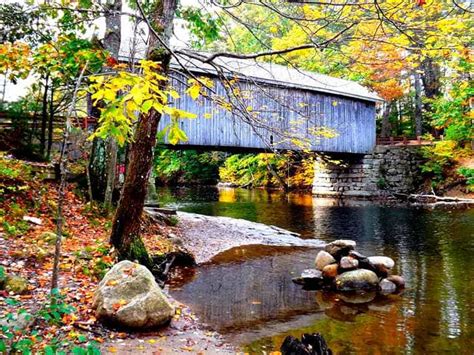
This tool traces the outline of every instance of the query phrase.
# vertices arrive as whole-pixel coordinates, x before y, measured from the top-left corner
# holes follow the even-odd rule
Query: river
[[[304,291],[290,280],[304,269],[312,266],[316,250],[292,248],[251,247],[234,249],[219,256],[213,262],[194,269],[181,269],[169,286],[170,293],[178,300],[191,306],[201,321],[223,334],[226,340],[253,355],[277,350],[287,335],[299,336],[303,333],[321,332],[334,352],[343,354],[456,353],[472,354],[474,347],[474,210],[432,210],[403,207],[386,207],[371,203],[337,204],[329,200],[315,199],[309,194],[273,192],[258,190],[198,188],[192,189],[157,189],[157,200],[183,211],[212,215],[240,218],[278,226],[301,234],[303,238],[316,238],[328,242],[337,239],[354,239],[357,243],[357,250],[367,255],[388,255],[396,261],[395,273],[404,275],[408,286],[402,294],[385,297],[378,296],[370,302],[321,291]]]

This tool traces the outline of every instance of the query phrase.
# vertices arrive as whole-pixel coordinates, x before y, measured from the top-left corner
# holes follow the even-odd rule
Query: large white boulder
[[[159,326],[168,322],[176,312],[173,307],[156,282],[151,272],[145,266],[128,261],[121,261],[112,267],[112,268],[104,277],[95,293],[93,301],[93,307],[96,311],[96,315],[97,319],[116,325],[133,328],[146,328]]]

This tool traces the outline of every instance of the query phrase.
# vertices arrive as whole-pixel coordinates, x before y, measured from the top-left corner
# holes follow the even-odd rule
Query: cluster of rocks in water
[[[293,282],[303,285],[305,289],[317,290],[318,289],[325,289],[337,291],[378,291],[383,294],[391,294],[405,287],[405,282],[402,276],[390,274],[395,264],[391,258],[384,256],[365,256],[355,250],[356,242],[351,240],[337,240],[326,245],[324,250],[319,251],[315,259],[315,268],[304,270],[300,277],[294,278]]]

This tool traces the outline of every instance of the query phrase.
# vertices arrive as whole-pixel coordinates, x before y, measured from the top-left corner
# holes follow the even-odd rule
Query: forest
[[[469,0],[56,0],[8,0],[0,3],[0,354],[91,354],[110,353],[285,354],[470,352],[473,265],[469,253],[474,241],[474,108],[472,71],[473,7]]]

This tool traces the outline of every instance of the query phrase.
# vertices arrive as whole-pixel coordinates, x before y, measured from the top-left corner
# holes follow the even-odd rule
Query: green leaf
[[[144,113],[146,113],[152,108],[153,104],[153,100],[149,99],[150,100],[146,100],[143,104],[141,108],[141,111]]]
[[[11,298],[7,298],[6,300],[5,298],[5,302],[7,305],[14,306],[15,306],[19,304],[19,301],[16,300]]]
[[[7,353],[7,350],[5,342],[1,339],[0,340],[0,353]]]

